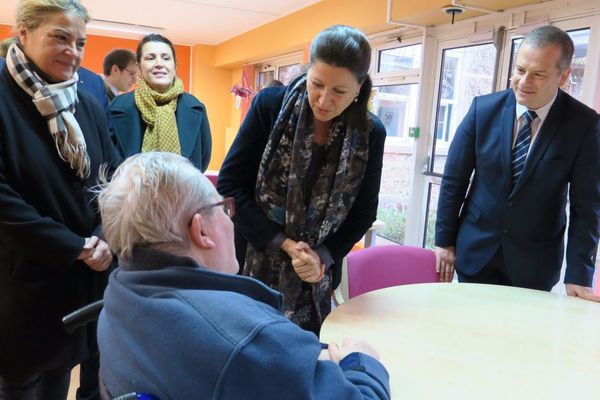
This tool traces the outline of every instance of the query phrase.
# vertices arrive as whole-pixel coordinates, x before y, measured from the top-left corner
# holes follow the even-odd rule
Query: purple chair
[[[435,270],[435,253],[431,250],[419,247],[398,245],[387,245],[368,248],[350,253],[346,258],[343,267],[341,288],[336,289],[335,300],[339,303],[370,291],[388,287],[409,284],[439,282],[439,277]],[[347,290],[343,285],[347,285]]]

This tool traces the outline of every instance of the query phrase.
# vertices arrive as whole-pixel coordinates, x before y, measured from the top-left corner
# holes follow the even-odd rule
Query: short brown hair
[[[131,51],[126,49],[115,49],[106,55],[103,62],[103,70],[105,76],[110,76],[111,72],[112,66],[115,65],[122,71],[129,65],[136,62],[136,58],[135,54]]]

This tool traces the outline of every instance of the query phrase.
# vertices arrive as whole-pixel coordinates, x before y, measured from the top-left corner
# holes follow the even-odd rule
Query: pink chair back
[[[367,292],[383,288],[408,284],[438,282],[439,278],[435,270],[435,253],[431,250],[413,246],[387,245],[368,248],[350,253],[347,257],[347,265],[348,297],[351,298]]]
[[[211,182],[216,188],[218,176],[218,171],[211,171],[207,170],[204,174]]]

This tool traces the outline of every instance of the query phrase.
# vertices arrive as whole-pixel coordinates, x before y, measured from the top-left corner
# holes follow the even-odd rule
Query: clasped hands
[[[292,261],[292,265],[295,271],[302,281],[310,283],[315,283],[321,281],[324,275],[325,269],[325,265],[321,263],[320,257],[317,252],[310,248],[308,244],[302,241],[297,242],[287,237],[279,247],[289,255]]]
[[[113,256],[107,243],[95,235],[85,239],[85,243],[81,252],[77,259],[81,260],[93,270],[100,272],[105,271],[109,266],[112,261]]]

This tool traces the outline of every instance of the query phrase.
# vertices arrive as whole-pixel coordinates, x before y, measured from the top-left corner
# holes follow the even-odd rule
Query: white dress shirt
[[[548,114],[558,95],[558,90],[555,96],[550,102],[535,110],[531,110],[536,112],[537,118],[532,121],[531,132],[531,142],[528,151],[527,156],[529,155],[537,137],[537,134],[541,128]],[[513,140],[512,147],[514,148],[519,130],[524,125],[525,121],[524,113],[529,110],[526,106],[516,103],[516,111],[515,126],[513,132]]]

